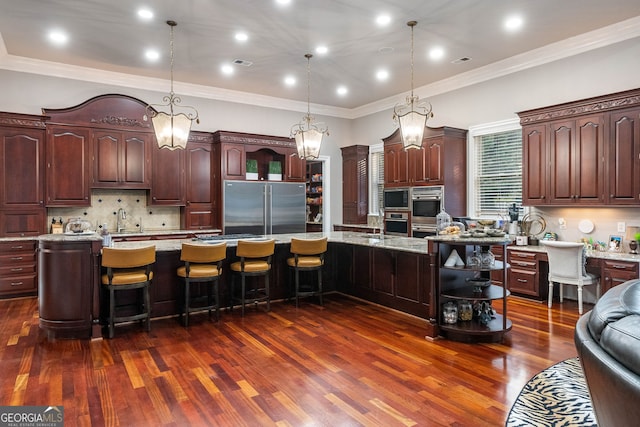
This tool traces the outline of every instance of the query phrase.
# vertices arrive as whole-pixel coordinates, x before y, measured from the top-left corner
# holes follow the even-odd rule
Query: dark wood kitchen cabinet
[[[438,185],[451,185],[458,186],[456,192],[461,188],[466,188],[466,130],[449,127],[443,127],[435,128],[425,127],[421,149],[403,150],[399,128],[391,135],[383,139],[384,145],[384,171],[385,187],[392,187]]]
[[[522,112],[518,113],[522,127],[523,143],[523,205],[587,206],[640,205],[640,89],[626,91]]]
[[[22,240],[6,241],[0,243],[0,298],[9,298],[28,295],[35,295],[37,290],[37,273],[36,244],[36,240]]]
[[[213,145],[211,134],[191,132],[185,152],[186,160],[186,205],[181,208],[181,228],[186,229],[210,229],[218,227],[216,199],[215,192],[219,190],[216,184],[217,170],[214,163],[215,156],[214,149],[219,148]]]
[[[44,118],[40,116],[0,113],[0,237],[13,237],[34,236],[45,232],[46,224],[44,177],[45,169],[44,165],[45,131]]]
[[[341,148],[343,164],[342,172],[343,178],[343,224],[366,224],[368,212],[368,162],[369,146],[356,145]]]
[[[172,150],[160,148],[155,143],[152,152],[152,176],[151,189],[149,193],[148,205],[155,206],[186,206],[186,179],[185,175],[186,157],[185,150],[180,149]]]
[[[151,177],[151,153],[152,135],[148,133],[139,133],[108,130],[94,130],[92,134],[94,159],[92,188],[146,189],[150,187]]]
[[[46,206],[90,206],[90,186],[92,169],[91,160],[90,129],[75,127],[54,125],[47,128],[46,147]]]

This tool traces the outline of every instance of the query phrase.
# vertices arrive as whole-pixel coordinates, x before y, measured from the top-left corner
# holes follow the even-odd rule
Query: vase
[[[637,254],[638,242],[635,240],[631,240],[629,241],[629,245],[630,253],[633,254]]]

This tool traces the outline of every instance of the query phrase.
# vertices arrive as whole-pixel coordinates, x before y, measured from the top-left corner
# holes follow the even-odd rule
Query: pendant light
[[[151,104],[147,106],[147,113],[151,118],[158,146],[169,150],[182,149],[186,148],[187,142],[193,121],[199,122],[198,111],[193,107],[188,106],[180,107],[181,98],[175,95],[173,88],[174,43],[174,29],[177,24],[175,21],[170,20],[165,22],[170,26],[170,80],[171,84],[169,96],[163,96],[163,100],[167,104]],[[178,108],[188,109],[188,112],[176,112]],[[159,109],[168,109],[168,113]],[[143,120],[147,120],[146,114]]]
[[[403,147],[405,149],[421,148],[424,131],[428,118],[433,117],[432,108],[431,104],[423,100],[421,101],[417,95],[414,96],[413,88],[414,84],[414,31],[417,21],[410,21],[406,23],[411,29],[411,94],[407,96],[405,104],[399,104],[394,107],[393,119],[399,125]]]
[[[322,140],[324,134],[329,135],[328,128],[324,123],[316,123],[310,113],[310,60],[313,54],[304,54],[307,61],[307,113],[303,118],[301,122],[293,126],[291,130],[291,137],[295,138],[298,155],[301,159],[310,160],[318,159]]]

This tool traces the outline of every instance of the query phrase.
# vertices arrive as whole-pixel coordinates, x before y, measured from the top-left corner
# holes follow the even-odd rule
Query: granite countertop
[[[621,252],[596,251],[592,250],[587,250],[585,255],[589,258],[595,258],[616,260],[636,262],[640,263],[640,254],[632,254]],[[545,247],[543,245],[531,246],[533,245],[516,246],[518,245],[506,247],[509,250],[520,250],[532,252],[545,253],[547,252]]]
[[[426,254],[428,253],[428,241],[424,239],[412,238],[396,236],[385,236],[381,239],[379,235],[355,232],[331,232],[327,233],[319,232],[314,233],[304,233],[282,234],[265,235],[256,237],[260,239],[274,239],[277,244],[288,244],[293,237],[304,239],[320,238],[326,236],[330,242],[352,244],[362,246],[382,248]],[[151,241],[130,241],[114,242],[112,247],[121,248],[134,248],[155,245],[157,251],[163,251],[180,250],[182,242],[206,245],[219,243],[223,241],[229,246],[233,247],[237,245],[237,240],[231,240],[201,241],[190,239],[160,239]]]
[[[187,230],[173,229],[169,230],[164,229],[160,230],[149,230],[141,232],[111,233],[112,238],[153,236],[195,234],[217,234],[222,233],[220,229]],[[98,233],[91,231],[86,231],[82,233],[43,234],[45,235],[36,236],[38,241],[59,241],[102,240],[102,237]],[[19,240],[16,238],[5,238],[5,240]],[[27,239],[33,240],[34,236]]]

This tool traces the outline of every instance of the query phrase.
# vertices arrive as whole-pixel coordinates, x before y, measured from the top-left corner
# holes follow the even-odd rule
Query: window
[[[376,144],[371,146],[370,145],[369,154],[370,171],[369,178],[369,214],[377,216],[383,207],[384,174],[384,157],[383,144]]]
[[[469,192],[471,196],[469,202],[469,213],[475,217],[495,217],[506,214],[508,208],[513,202],[520,206],[522,202],[522,132],[517,119],[471,128],[469,133],[470,151],[469,162],[470,166],[469,175]]]

